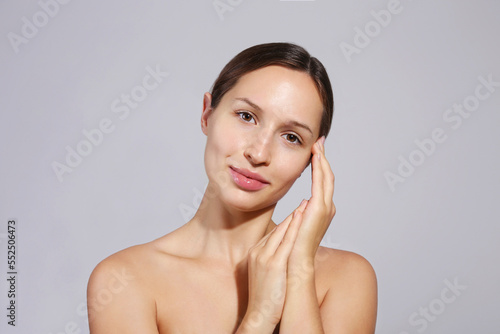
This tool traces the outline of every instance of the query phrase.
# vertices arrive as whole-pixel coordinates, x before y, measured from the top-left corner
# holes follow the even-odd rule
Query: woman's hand
[[[320,137],[312,149],[313,156],[312,165],[312,195],[309,201],[304,200],[295,211],[250,249],[248,258],[249,280],[249,299],[247,311],[241,325],[242,332],[271,333],[280,321],[283,313],[287,284],[290,277],[288,275],[290,266],[303,265],[306,260],[308,264],[313,260],[320,243],[335,213],[335,208],[333,201],[334,176],[329,164],[324,155],[324,137]]]
[[[306,201],[303,201],[300,206],[281,223],[265,236],[254,246],[249,251],[248,260],[249,298],[247,311],[242,322],[243,332],[271,333],[279,322],[281,318],[283,310],[286,292],[287,280],[287,263],[296,238],[300,225],[300,220],[296,212],[303,211],[305,207]]]
[[[324,145],[325,137],[320,137],[312,147],[312,186],[311,197],[307,202],[304,210],[299,211],[298,216],[302,222],[291,254],[289,264],[296,264],[303,265],[305,260],[307,264],[312,263],[320,243],[326,232],[335,214],[336,210],[333,200],[334,184],[334,175],[328,162],[325,156]]]

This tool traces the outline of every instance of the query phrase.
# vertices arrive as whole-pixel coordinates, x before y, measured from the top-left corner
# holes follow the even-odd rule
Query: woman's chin
[[[225,191],[224,195],[220,198],[225,206],[234,210],[242,212],[253,212],[258,211],[269,208],[275,206],[277,201],[273,201],[270,197],[263,194],[258,194],[255,192],[242,192],[237,190],[235,191]]]

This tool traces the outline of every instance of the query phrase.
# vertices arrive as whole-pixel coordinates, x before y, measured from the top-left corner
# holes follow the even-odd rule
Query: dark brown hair
[[[225,94],[236,85],[237,81],[244,75],[252,71],[271,65],[279,65],[288,68],[305,72],[312,78],[320,94],[323,106],[323,112],[320,127],[319,137],[323,136],[327,136],[330,130],[334,106],[332,87],[327,73],[321,62],[316,58],[311,56],[303,47],[289,43],[268,43],[253,46],[244,50],[235,56],[222,70],[212,86],[212,99],[211,106],[214,110],[218,105]]]

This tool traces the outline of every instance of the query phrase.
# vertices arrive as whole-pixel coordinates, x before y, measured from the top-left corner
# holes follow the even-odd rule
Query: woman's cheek
[[[300,176],[303,171],[307,166],[311,155],[310,151],[303,149],[296,149],[292,155],[290,156],[290,160],[291,161],[287,162],[290,166],[294,166],[291,169],[292,173],[298,177]]]
[[[220,178],[221,174],[223,175],[227,174],[226,167],[228,163],[242,163],[242,157],[238,157],[240,139],[236,136],[237,134],[234,128],[220,122],[212,128],[207,139],[207,146],[205,150],[205,166],[208,168],[207,172],[213,181]]]

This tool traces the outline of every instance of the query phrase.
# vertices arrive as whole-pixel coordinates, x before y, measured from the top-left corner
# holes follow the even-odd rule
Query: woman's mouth
[[[232,166],[230,166],[229,171],[235,183],[240,187],[246,190],[250,190],[252,191],[261,189],[270,183],[258,174],[250,171]]]

